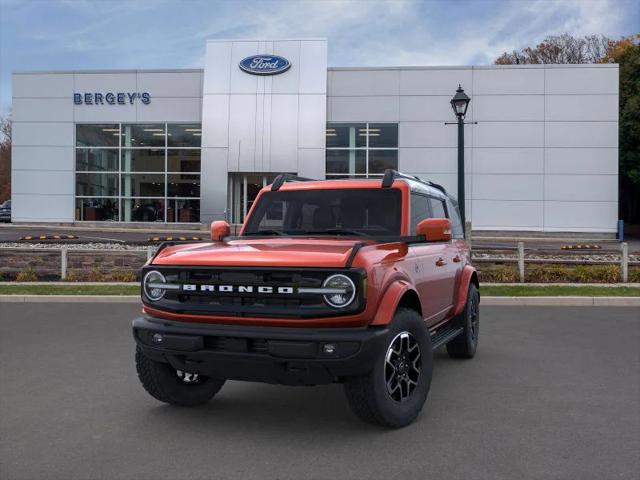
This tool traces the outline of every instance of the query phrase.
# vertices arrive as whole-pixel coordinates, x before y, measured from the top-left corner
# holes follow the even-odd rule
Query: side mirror
[[[447,241],[451,240],[451,223],[449,219],[445,218],[428,218],[430,219],[425,219],[419,222],[416,229],[416,235],[425,237],[429,241]]]
[[[230,225],[225,221],[214,221],[211,225],[211,240],[215,242],[222,241],[223,238],[230,235]]]

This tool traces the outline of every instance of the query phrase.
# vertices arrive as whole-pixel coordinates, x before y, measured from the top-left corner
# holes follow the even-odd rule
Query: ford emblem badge
[[[289,69],[291,65],[289,61],[285,58],[280,56],[263,54],[261,55],[255,55],[244,58],[239,64],[240,69],[250,74],[259,75],[273,75],[282,73]]]

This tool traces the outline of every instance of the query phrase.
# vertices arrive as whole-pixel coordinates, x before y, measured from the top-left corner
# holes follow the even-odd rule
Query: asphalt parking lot
[[[482,308],[480,350],[474,361],[455,361],[438,351],[431,392],[423,413],[413,425],[395,432],[363,424],[350,413],[340,386],[289,387],[229,382],[209,405],[189,410],[161,405],[144,392],[135,375],[130,321],[140,310],[135,304],[0,304],[0,477],[4,479],[275,479],[419,479],[426,478],[513,479],[638,479],[640,474],[640,315],[638,308],[490,307]]]

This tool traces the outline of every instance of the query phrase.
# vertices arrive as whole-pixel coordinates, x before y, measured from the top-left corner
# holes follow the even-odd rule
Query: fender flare
[[[466,265],[463,269],[457,291],[453,314],[458,315],[463,311],[466,304],[469,286],[473,282],[479,289],[479,282],[476,269],[470,265]]]
[[[377,310],[371,325],[386,325],[390,323],[393,318],[401,299],[407,291],[412,291],[417,294],[411,284],[405,280],[394,280],[387,288],[378,305]]]

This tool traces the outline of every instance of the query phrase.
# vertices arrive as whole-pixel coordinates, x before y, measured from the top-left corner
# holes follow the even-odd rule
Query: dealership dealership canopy
[[[289,40],[208,40],[204,69],[17,72],[13,74],[12,216],[14,222],[207,222],[221,218],[240,224],[259,190],[282,171],[312,178],[379,177],[389,167],[429,179],[456,193],[456,131],[444,125],[451,120],[451,95],[460,84],[472,101],[467,108],[465,132],[466,216],[476,230],[562,231],[615,233],[618,207],[618,66],[614,64],[424,67],[328,67],[326,39],[297,39]]]

